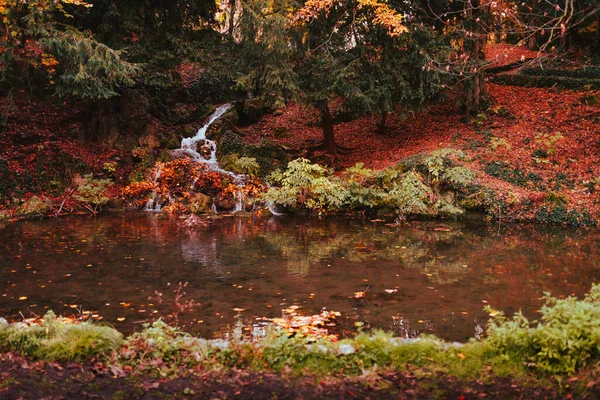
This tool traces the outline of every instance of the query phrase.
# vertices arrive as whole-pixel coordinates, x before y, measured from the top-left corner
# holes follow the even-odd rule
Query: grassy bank
[[[600,286],[594,286],[584,299],[547,297],[539,321],[529,321],[519,314],[509,318],[494,310],[489,310],[491,317],[486,337],[466,343],[449,343],[433,337],[410,339],[395,338],[384,332],[359,333],[356,337],[337,340],[273,328],[260,337],[250,338],[231,334],[229,340],[208,340],[191,336],[159,321],[126,338],[112,328],[86,322],[77,324],[49,313],[43,320],[13,323],[0,320],[0,351],[12,361],[17,357],[67,365],[76,362],[94,366],[96,372],[139,382],[171,382],[185,378],[199,384],[196,378],[203,376],[219,377],[218,382],[228,382],[233,373],[244,375],[250,384],[258,384],[252,379],[274,379],[280,387],[282,379],[300,385],[306,385],[307,380],[332,382],[336,385],[356,385],[389,394],[401,390],[423,391],[426,387],[435,396],[443,397],[451,394],[496,392],[500,398],[504,386],[520,390],[517,397],[538,389],[547,396],[570,393],[580,397],[597,395],[596,383],[600,376]],[[404,381],[412,376],[412,389],[394,387],[393,381]],[[5,380],[4,387],[8,388],[18,381]]]

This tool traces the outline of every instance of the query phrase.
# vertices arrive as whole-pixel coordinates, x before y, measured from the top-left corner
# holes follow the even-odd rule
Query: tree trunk
[[[600,9],[599,11],[595,11],[597,12],[596,29],[596,47],[599,48],[600,48]]]
[[[477,71],[465,81],[464,87],[465,91],[465,111],[467,115],[473,115],[479,112],[485,104],[486,99],[485,74],[482,66],[485,61],[485,55],[483,51],[486,41],[486,36],[481,34],[481,37],[476,37],[471,40],[472,46],[470,49],[470,58],[475,62]]]
[[[377,127],[377,133],[381,135],[385,135],[387,132],[387,128],[386,126],[388,114],[389,113],[384,111],[384,112],[381,113],[381,117]]]
[[[464,42],[465,50],[468,54],[470,59],[474,65],[475,70],[472,75],[467,78],[464,85],[465,107],[465,111],[467,115],[472,115],[477,113],[483,108],[486,99],[485,78],[484,68],[485,58],[484,48],[487,42],[487,35],[482,29],[478,21],[483,19],[483,14],[487,12],[481,5],[479,0],[472,0],[469,4],[470,8],[466,10],[467,14],[470,18],[473,25],[472,36],[465,38]]]
[[[234,34],[235,22],[235,16],[236,10],[237,0],[229,0],[230,11],[228,33],[232,38]]]
[[[328,154],[332,156],[335,161],[338,158],[337,147],[335,140],[333,120],[328,104],[325,104],[320,107],[321,117],[321,122],[324,139],[323,145]]]

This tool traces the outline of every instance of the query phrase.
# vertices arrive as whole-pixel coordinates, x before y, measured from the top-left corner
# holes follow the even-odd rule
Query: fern
[[[277,188],[271,188],[265,195],[266,200],[285,207],[304,208],[321,211],[332,210],[338,210],[348,203],[350,195],[348,191],[339,180],[333,177],[332,171],[311,162],[306,159],[300,158],[289,163],[286,171],[282,173],[277,171],[271,175],[271,179],[281,186]]]

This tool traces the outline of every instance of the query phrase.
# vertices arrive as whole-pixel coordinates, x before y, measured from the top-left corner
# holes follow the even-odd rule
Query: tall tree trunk
[[[388,112],[384,111],[381,113],[381,117],[377,127],[377,133],[381,135],[385,135],[387,131],[386,123],[387,123]]]
[[[600,48],[600,10],[597,11],[596,24],[596,47],[599,48]]]
[[[229,5],[230,9],[228,33],[232,38],[234,34],[235,24],[235,17],[237,2],[237,0],[229,0]]]
[[[471,0],[468,4],[466,12],[471,21],[473,28],[471,31],[472,35],[464,39],[465,50],[468,54],[474,66],[475,72],[465,80],[464,88],[465,112],[469,115],[477,114],[484,106],[486,97],[484,65],[485,61],[485,57],[484,48],[487,42],[487,35],[481,26],[479,21],[483,19],[484,15],[487,11],[482,7],[479,0]]]
[[[335,161],[338,158],[337,147],[335,140],[333,118],[330,111],[329,106],[327,103],[320,105],[321,119],[321,124],[324,137],[323,145],[328,154],[332,156]]]

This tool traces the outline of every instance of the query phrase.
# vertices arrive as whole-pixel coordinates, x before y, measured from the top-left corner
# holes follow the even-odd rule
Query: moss
[[[519,168],[513,168],[509,163],[498,161],[494,161],[487,164],[484,169],[485,173],[491,176],[505,181],[514,185],[526,188],[538,190],[544,190],[545,186],[542,184],[543,180],[540,176],[532,172],[527,173]]]
[[[244,156],[254,158],[260,167],[259,175],[265,177],[277,169],[286,169],[289,159],[289,154],[279,146],[275,144],[267,142],[265,142],[258,145],[248,145],[245,150]]]
[[[225,156],[233,154],[244,154],[246,146],[241,136],[231,131],[226,131],[221,137],[218,142],[217,151],[217,155],[219,159]]]
[[[561,204],[557,206],[545,206],[538,210],[535,216],[536,221],[545,224],[564,225],[576,227],[589,226],[596,226],[599,222],[586,210],[581,211],[577,210],[569,210],[563,205]]]
[[[119,332],[112,328],[89,323],[73,324],[57,318],[53,313],[49,312],[44,318],[39,326],[22,323],[9,324],[4,321],[0,321],[0,351],[15,351],[34,358],[55,361],[83,361],[99,356],[108,355],[119,347],[122,341],[122,336]]]

